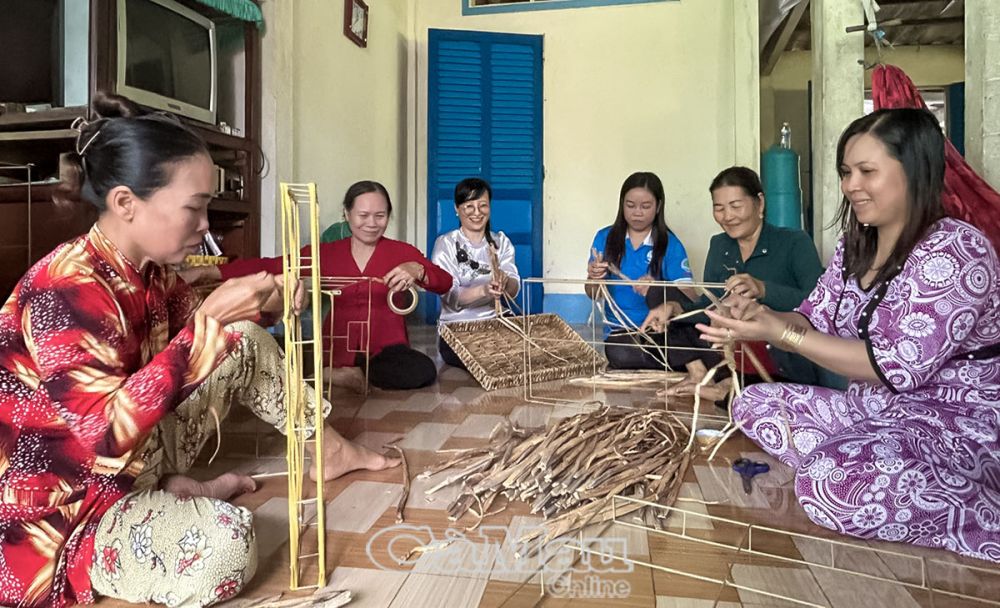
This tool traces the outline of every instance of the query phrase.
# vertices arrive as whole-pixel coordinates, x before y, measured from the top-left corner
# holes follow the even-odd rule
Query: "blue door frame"
[[[480,177],[490,182],[493,192],[491,222],[493,231],[503,231],[512,241],[521,277],[542,276],[543,165],[542,156],[542,36],[432,29],[429,33],[428,110],[427,250],[430,255],[437,236],[458,227],[453,198],[454,186],[465,177]],[[430,298],[424,310],[429,323],[436,323],[440,304],[438,298]],[[540,285],[534,285],[531,294],[532,312],[541,312],[543,292]]]

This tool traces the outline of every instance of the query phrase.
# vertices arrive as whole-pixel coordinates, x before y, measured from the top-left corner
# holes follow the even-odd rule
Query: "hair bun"
[[[92,100],[92,108],[98,117],[107,119],[116,118],[132,118],[140,116],[144,113],[139,106],[134,102],[125,97],[98,91],[94,96]]]

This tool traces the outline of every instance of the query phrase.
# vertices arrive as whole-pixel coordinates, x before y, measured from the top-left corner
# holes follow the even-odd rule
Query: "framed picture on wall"
[[[356,44],[364,49],[367,45],[368,28],[369,16],[369,6],[362,0],[344,0],[345,9],[344,14],[344,34]]]

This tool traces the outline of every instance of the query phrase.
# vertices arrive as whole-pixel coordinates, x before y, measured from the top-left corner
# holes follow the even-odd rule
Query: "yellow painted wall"
[[[544,186],[544,273],[546,277],[583,278],[590,244],[596,231],[614,220],[621,183],[632,171],[645,170],[656,172],[664,182],[667,195],[667,220],[687,248],[696,276],[700,276],[710,236],[720,231],[711,216],[708,184],[718,171],[738,161],[737,116],[758,93],[757,77],[734,68],[745,55],[739,45],[756,48],[756,41],[734,26],[734,0],[704,0],[470,16],[462,16],[458,0],[417,0],[413,4],[417,65],[413,115],[416,122],[412,190],[416,202],[412,235],[421,248],[426,242],[426,136],[427,28],[457,29],[544,35],[544,161],[547,175]],[[753,135],[753,147],[740,161],[753,162],[757,145],[755,120],[739,119],[739,128]]]
[[[368,46],[361,49],[343,35],[343,3],[326,0],[299,0],[264,3],[269,25],[262,44],[264,149],[273,169],[262,185],[262,248],[264,255],[281,250],[269,226],[281,221],[276,213],[278,181],[317,181],[323,227],[342,219],[342,198],[349,184],[362,179],[373,179],[384,183],[394,201],[394,215],[386,236],[399,239],[406,233],[405,184],[407,155],[406,136],[406,106],[409,16],[408,0],[368,0],[370,12]]]
[[[373,179],[384,184],[392,197],[402,202],[406,161],[405,130],[405,83],[407,60],[407,5],[405,0],[370,0],[368,48],[359,48],[342,34],[343,3],[326,0],[295,0],[294,5],[294,150],[296,179],[316,181],[323,200],[322,221],[324,226],[340,219],[342,195],[350,184],[361,179]],[[395,209],[396,215],[387,235],[396,239],[405,232],[403,209]]]

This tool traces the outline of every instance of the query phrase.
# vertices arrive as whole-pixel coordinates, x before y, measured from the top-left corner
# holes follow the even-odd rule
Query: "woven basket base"
[[[550,312],[526,317],[529,321],[527,335],[529,339],[527,362],[525,354],[524,317],[513,317],[506,319],[522,331],[516,331],[498,319],[453,322],[439,325],[440,335],[466,366],[469,372],[485,390],[521,386],[525,383],[526,362],[532,382],[541,382],[571,377],[588,376],[603,371],[607,364],[606,359],[589,344],[560,317]]]

